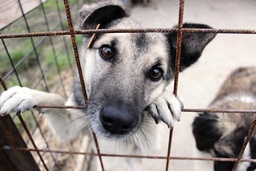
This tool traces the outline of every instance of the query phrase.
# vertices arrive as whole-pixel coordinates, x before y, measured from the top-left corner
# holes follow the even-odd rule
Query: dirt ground
[[[254,52],[256,45],[256,35],[218,34],[214,40],[207,46],[200,60],[192,67],[180,74],[178,94],[182,97],[186,108],[206,108],[214,97],[218,89],[225,78],[233,69],[242,66],[249,66],[256,65],[256,53]],[[215,28],[224,29],[256,29],[256,1],[252,0],[217,0],[213,1],[207,0],[185,0],[185,7],[184,22],[191,22],[207,24]],[[170,28],[178,23],[178,0],[158,0],[157,9],[156,11],[151,3],[146,7],[139,5],[133,8],[131,16],[145,27]],[[171,154],[172,156],[187,157],[207,157],[207,155],[200,152],[196,149],[194,139],[191,130],[191,124],[196,113],[183,113],[180,122],[175,124],[174,131],[174,135]],[[213,170],[212,162],[200,161],[187,161],[171,160],[169,170],[172,171],[209,171]],[[148,165],[144,170],[155,171],[165,170],[165,161],[161,162],[157,161],[149,160]],[[164,126],[162,132],[163,137],[162,150],[158,155],[166,155],[168,131]]]

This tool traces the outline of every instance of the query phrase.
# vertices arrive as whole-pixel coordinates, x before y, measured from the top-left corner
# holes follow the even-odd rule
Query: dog
[[[86,135],[93,131],[97,137],[105,142],[122,142],[126,148],[133,145],[132,149],[136,149],[142,142],[136,139],[141,138],[148,142],[149,137],[147,133],[153,134],[150,125],[152,121],[156,123],[164,122],[168,127],[173,127],[174,122],[179,120],[183,103],[172,92],[171,82],[174,77],[177,33],[97,33],[91,43],[90,48],[86,48],[92,35],[93,34],[85,34],[83,40],[83,45],[80,50],[80,59],[88,101],[84,100],[81,84],[78,78],[78,74],[75,74],[73,84],[73,90],[70,96],[66,102],[63,98],[56,94],[35,90],[25,87],[14,86],[1,94],[0,101],[0,115],[3,116],[12,112],[21,113],[27,110],[35,109],[47,117],[53,131],[60,137],[69,140],[73,140],[80,131]],[[84,5],[80,11],[81,29],[93,29],[100,23],[100,29],[142,29],[141,25],[129,17],[124,5],[119,1],[102,1],[102,2]],[[193,64],[198,60],[207,44],[215,37],[216,33],[190,33],[188,32],[183,34],[182,48],[180,63],[180,72]],[[33,108],[37,106],[46,106],[50,105],[65,106],[85,106],[85,102],[87,105],[87,109],[69,109]],[[209,25],[190,23],[184,23],[183,28],[196,28],[211,29]]]
[[[196,142],[197,148],[202,151],[208,152],[214,157],[237,158],[253,121],[256,116],[256,113],[252,114],[244,113],[216,113],[206,112],[204,113],[200,113],[194,120],[193,125],[193,132]],[[224,110],[234,109],[245,110],[256,110],[256,67],[241,67],[232,72],[224,82],[216,96],[209,106],[208,108]],[[246,148],[243,155],[243,158],[256,158],[256,149],[255,145],[256,141],[256,132],[254,131]],[[228,162],[214,161],[214,171],[231,171],[234,165],[234,162]],[[256,163],[242,162],[238,166],[237,171],[254,171],[256,168]]]

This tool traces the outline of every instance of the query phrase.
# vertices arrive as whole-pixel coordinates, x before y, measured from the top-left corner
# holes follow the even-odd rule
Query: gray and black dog
[[[197,148],[202,151],[208,152],[216,157],[234,158],[238,157],[243,144],[254,119],[256,114],[242,113],[202,113],[197,117],[196,117],[193,123],[193,132],[196,142]],[[217,95],[209,107],[210,108],[224,110],[234,109],[247,110],[256,110],[256,67],[241,67],[232,72],[225,81],[221,87]],[[242,157],[244,158],[256,158],[256,132],[254,131]],[[234,165],[234,162],[226,162],[214,161],[214,171],[231,171]],[[240,162],[236,171],[256,171],[256,163]]]
[[[182,103],[172,93],[171,81],[173,80],[174,74],[177,33],[100,33],[95,36],[89,49],[86,48],[92,34],[88,34],[84,35],[83,44],[80,51],[80,60],[82,67],[88,99],[88,106],[86,110],[78,109],[38,109],[40,113],[43,113],[48,119],[53,130],[61,137],[67,139],[73,139],[80,132],[84,130],[93,130],[97,136],[104,138],[105,141],[110,140],[125,142],[131,140],[133,136],[146,138],[144,132],[151,132],[148,120],[157,122],[163,121],[168,127],[172,127],[175,120],[179,120],[182,107]],[[13,112],[22,112],[29,110],[38,105],[54,105],[83,106],[85,103],[77,74],[74,79],[73,91],[66,103],[64,99],[56,94],[39,91],[24,87],[15,86],[2,93],[0,99],[0,114],[3,115]],[[80,11],[81,29],[94,29],[98,23],[101,29],[137,29],[142,27],[139,24],[130,18],[127,13],[123,4],[119,1],[104,1],[94,4],[84,5]],[[215,37],[216,33],[183,33],[181,61],[180,62],[180,71],[185,69],[197,61],[206,45]],[[212,27],[201,24],[185,23],[184,28],[201,28],[208,29]]]

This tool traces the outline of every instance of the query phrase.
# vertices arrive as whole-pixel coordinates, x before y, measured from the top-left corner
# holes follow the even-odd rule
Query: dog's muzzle
[[[116,134],[121,135],[127,134],[133,130],[138,123],[139,119],[139,116],[132,106],[132,105],[121,103],[113,103],[103,106],[100,112],[100,120],[104,129],[112,134]]]

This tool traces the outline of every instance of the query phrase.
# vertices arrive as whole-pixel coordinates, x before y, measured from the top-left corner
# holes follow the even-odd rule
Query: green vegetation
[[[56,10],[56,2],[52,0],[49,0],[44,3],[44,7],[47,9],[54,10]],[[65,7],[62,0],[61,2],[60,0],[59,4],[60,8],[61,11],[65,11]],[[78,0],[69,0],[69,5],[72,6],[76,5],[77,1]]]

